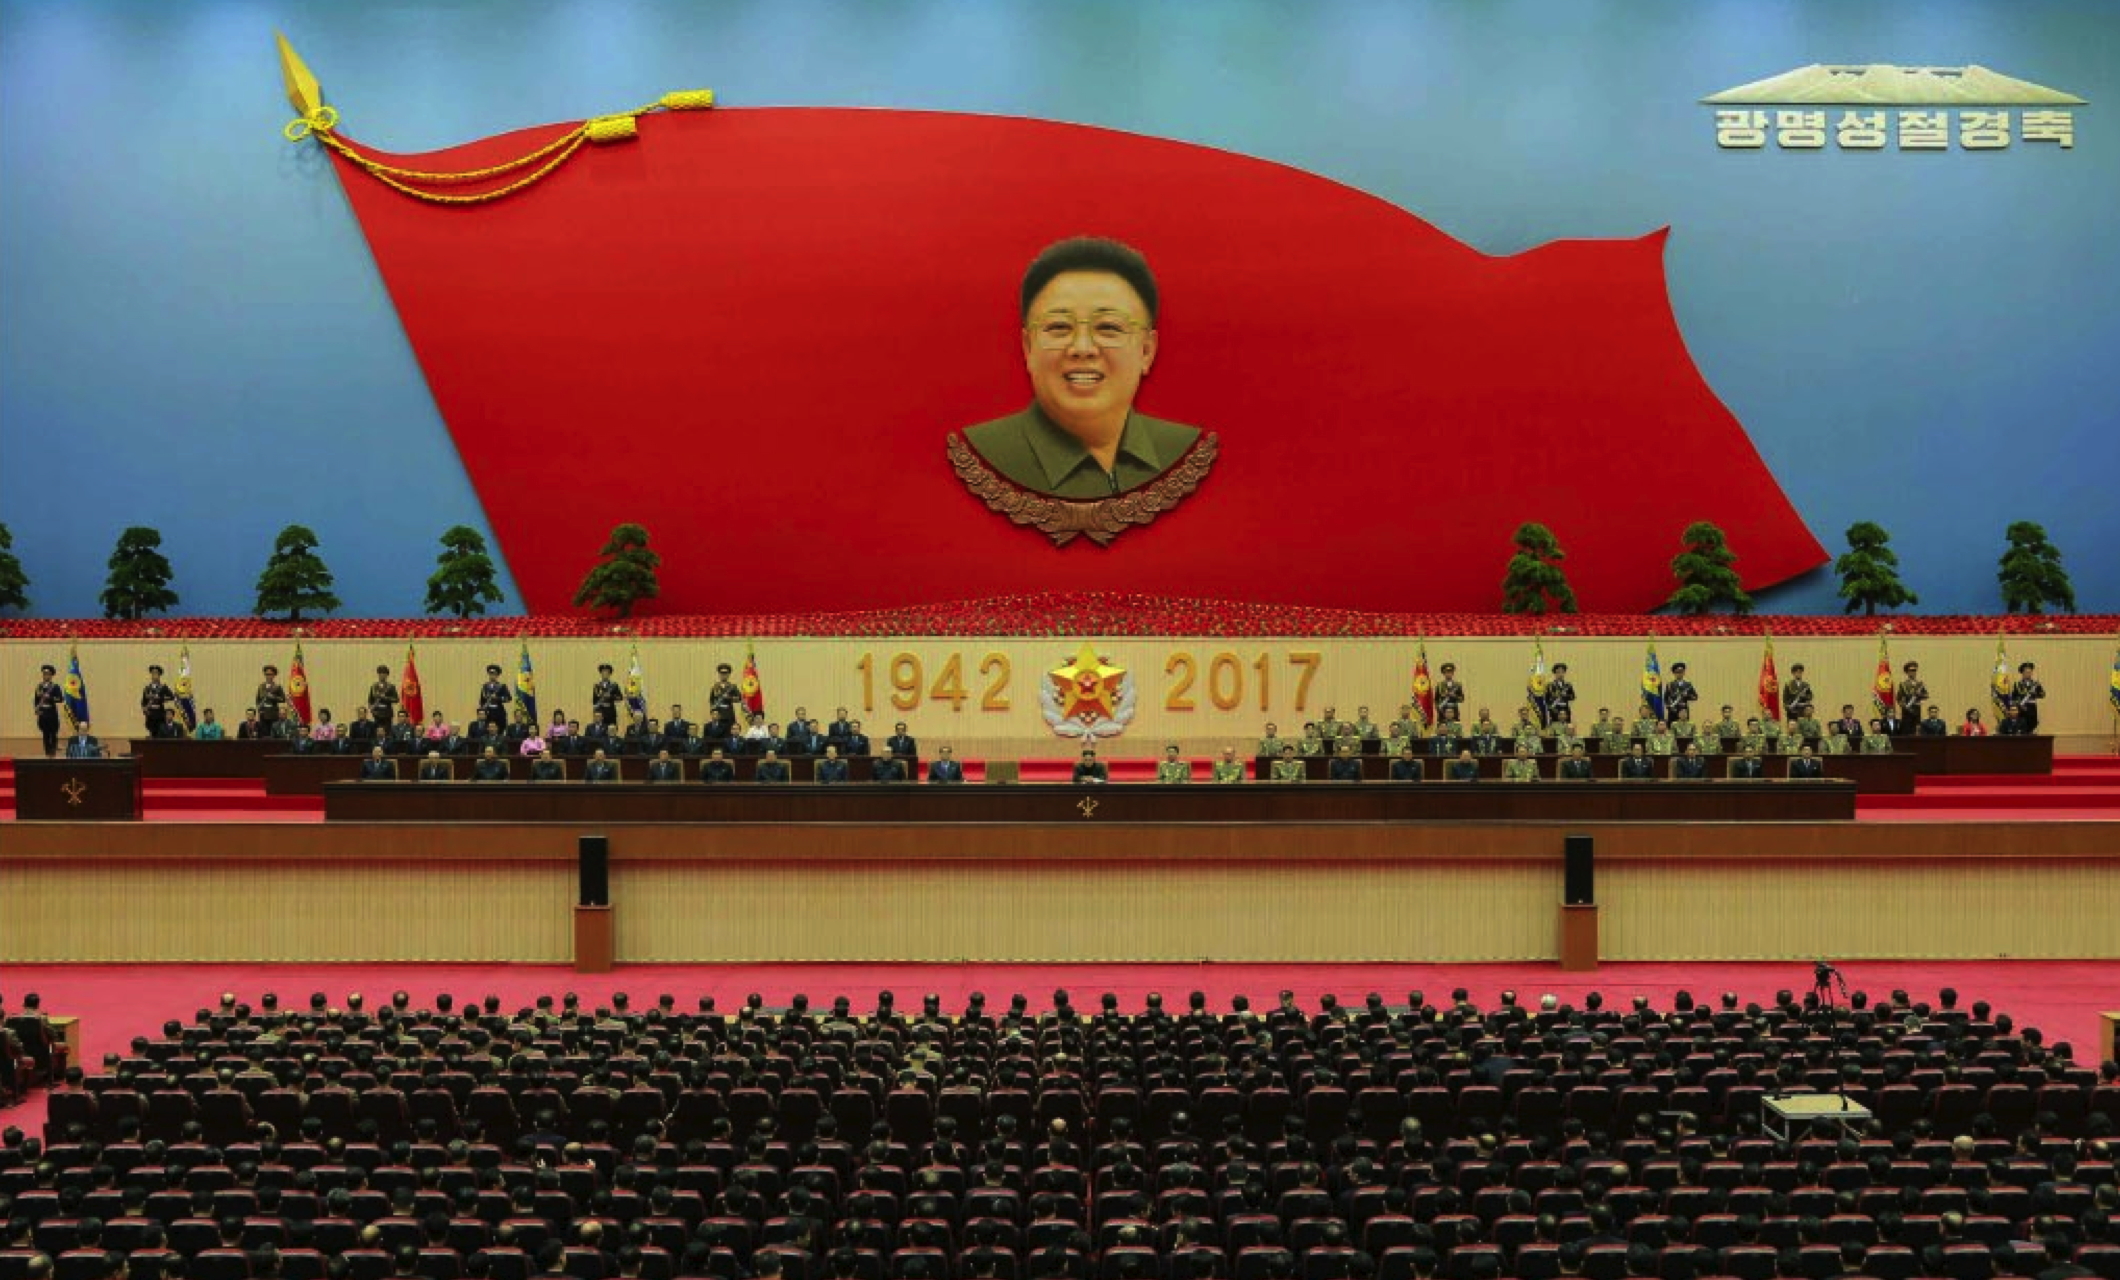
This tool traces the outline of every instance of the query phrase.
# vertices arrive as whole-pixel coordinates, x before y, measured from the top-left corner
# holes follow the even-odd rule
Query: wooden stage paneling
[[[1846,780],[1799,781],[1680,782],[1337,784],[1158,785],[1149,783],[1091,786],[1055,784],[937,786],[588,783],[336,782],[324,785],[326,821],[614,823],[618,822],[781,823],[910,822],[1013,823],[1070,822],[1088,828],[1110,823],[1299,822],[1326,824],[1435,821],[1697,821],[1764,822],[1853,819],[1856,788]]]
[[[625,824],[463,823],[10,825],[0,858],[0,961],[567,961],[579,835],[608,835],[618,962],[829,960],[1537,960],[1557,957],[1562,837],[1594,836],[1606,959],[2088,958],[2120,956],[2120,843],[2107,823],[1809,823],[1095,823],[1053,823]]]

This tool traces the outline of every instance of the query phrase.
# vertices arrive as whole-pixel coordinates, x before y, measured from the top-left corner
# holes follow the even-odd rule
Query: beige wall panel
[[[1070,754],[1072,743],[1053,735],[1040,714],[1038,690],[1043,674],[1075,656],[1081,637],[1042,639],[773,640],[758,644],[759,664],[773,719],[784,720],[800,705],[821,719],[845,705],[879,738],[901,718],[927,746],[953,741],[966,756]],[[1331,705],[1347,718],[1365,703],[1381,724],[1407,697],[1415,645],[1407,640],[1236,640],[1197,638],[1097,639],[1099,651],[1134,674],[1139,696],[1132,724],[1106,753],[1146,757],[1175,740],[1191,755],[1251,742],[1268,719],[1290,732]],[[2107,743],[2114,729],[2107,687],[2115,649],[2112,636],[2012,636],[2010,661],[2035,660],[2050,691],[2041,728],[2077,740]],[[177,639],[83,643],[83,671],[104,737],[124,738],[138,731],[137,695],[151,661],[176,669]],[[1918,658],[1932,692],[1954,723],[1969,705],[1988,710],[1994,638],[1894,637],[1892,663]],[[1548,662],[1569,662],[1584,716],[1635,705],[1645,641],[1556,636],[1544,642]],[[1454,659],[1473,703],[1513,722],[1533,650],[1529,639],[1434,639],[1428,645],[1432,668]],[[662,717],[676,701],[698,718],[717,662],[743,663],[741,641],[648,639],[639,642],[651,707]],[[1711,716],[1723,702],[1751,715],[1761,648],[1757,637],[1670,639],[1657,644],[1664,666],[1684,659]],[[190,645],[199,700],[229,722],[239,720],[264,663],[290,667],[292,641],[198,641]],[[404,641],[304,641],[306,664],[316,702],[343,721],[360,704],[378,662],[402,670]],[[460,721],[469,713],[489,660],[514,670],[515,641],[433,640],[418,645],[427,706]],[[1804,662],[1826,710],[1851,701],[1865,715],[1877,648],[1874,637],[1780,640],[1776,653],[1785,680],[1791,663]],[[629,639],[532,640],[543,717],[557,708],[582,717],[600,660],[626,669]],[[65,644],[0,639],[0,737],[34,739],[29,695],[40,661],[65,668]],[[918,691],[894,706],[894,672],[910,687],[917,663]]]

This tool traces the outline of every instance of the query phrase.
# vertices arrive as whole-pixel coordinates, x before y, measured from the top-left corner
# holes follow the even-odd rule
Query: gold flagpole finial
[[[288,100],[299,118],[306,119],[314,115],[323,104],[321,89],[316,78],[293,48],[283,33],[275,32]]]

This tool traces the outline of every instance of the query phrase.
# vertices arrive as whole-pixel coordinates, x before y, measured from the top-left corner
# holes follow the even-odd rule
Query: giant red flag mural
[[[1567,545],[1570,583],[1598,611],[1648,610],[1670,593],[1669,554],[1689,520],[1712,517],[1728,534],[1751,590],[1818,566],[1825,557],[1744,432],[1689,359],[1665,290],[1662,229],[1628,241],[1560,241],[1501,258],[1473,250],[1396,206],[1310,173],[1206,147],[1059,122],[908,111],[774,108],[647,114],[634,141],[590,148],[522,192],[468,208],[422,203],[374,180],[341,153],[338,170],[418,358],[530,610],[561,611],[614,523],[641,522],[664,550],[661,608],[686,612],[884,607],[1043,590],[1103,589],[1363,609],[1493,610],[1514,527],[1538,519]],[[1144,485],[1121,536],[1058,539],[1014,519],[952,464],[950,437],[1031,404],[1018,286],[1026,265],[1048,243],[1083,234],[1119,239],[1145,254],[1161,294],[1154,361],[1136,411],[1199,428],[1212,468],[1195,453],[1188,492],[1155,513]],[[463,171],[519,157],[572,126],[525,131],[415,158],[360,153],[408,169]]]

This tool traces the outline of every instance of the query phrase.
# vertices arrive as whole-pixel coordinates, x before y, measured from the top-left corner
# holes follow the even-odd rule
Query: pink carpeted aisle
[[[1593,989],[1615,1004],[1643,994],[1662,1007],[1682,988],[1705,1000],[1732,989],[1744,1000],[1769,1001],[1780,987],[1809,990],[1810,967],[1798,962],[1609,963],[1595,974],[1567,974],[1550,964],[1083,964],[1079,965],[903,964],[638,965],[600,976],[576,975],[567,966],[414,964],[390,965],[12,965],[0,967],[0,990],[12,1010],[25,992],[38,991],[48,1012],[82,1016],[85,1058],[91,1065],[170,1018],[187,1019],[225,990],[254,1003],[264,991],[277,991],[283,1006],[304,1007],[311,992],[322,991],[335,1006],[356,990],[376,1009],[401,987],[423,1007],[444,991],[463,1002],[496,994],[511,1011],[546,993],[576,992],[591,1006],[623,989],[641,1006],[669,991],[687,1009],[709,994],[728,1012],[753,991],[777,1007],[801,991],[817,1005],[845,993],[861,1011],[872,1008],[879,989],[893,989],[900,1008],[917,1012],[922,994],[935,991],[953,1014],[972,990],[984,991],[995,1013],[1020,991],[1037,1011],[1048,1007],[1055,987],[1068,988],[1077,1006],[1094,1010],[1103,992],[1115,992],[1124,1011],[1136,1011],[1149,991],[1161,991],[1168,1007],[1181,1010],[1190,990],[1203,990],[1218,1011],[1236,994],[1248,994],[1257,1008],[1287,987],[1309,1008],[1327,991],[1356,1004],[1372,989],[1397,1005],[1415,988],[1440,1001],[1461,985],[1482,1005],[1512,987],[1527,1004],[1548,992],[1575,1003]],[[1880,997],[1896,987],[1931,1002],[1942,987],[1956,987],[1965,1005],[1983,999],[2049,1038],[2073,1043],[2078,1062],[2096,1061],[2098,1010],[2120,1008],[2120,961],[1854,961],[1842,966],[1850,988]],[[42,1126],[42,1093],[1,1115],[10,1124]]]

